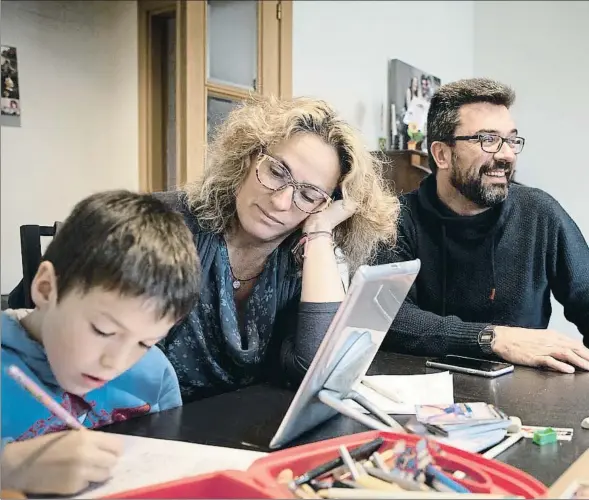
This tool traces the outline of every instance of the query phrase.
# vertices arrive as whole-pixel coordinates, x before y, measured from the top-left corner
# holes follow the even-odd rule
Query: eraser
[[[507,429],[508,434],[509,433],[516,433],[521,431],[522,426],[522,422],[520,418],[515,416],[511,416],[510,419],[511,422]]]
[[[535,431],[533,437],[533,442],[538,445],[542,446],[543,445],[557,442],[557,435],[553,428],[548,427],[544,429],[540,429]]]

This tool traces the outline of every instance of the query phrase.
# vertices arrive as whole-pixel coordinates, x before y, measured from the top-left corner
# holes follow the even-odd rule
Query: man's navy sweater
[[[577,225],[555,199],[541,190],[516,184],[510,185],[508,196],[502,204],[475,216],[459,216],[443,204],[437,196],[435,176],[430,175],[423,181],[418,190],[401,197],[402,206],[397,246],[393,249],[380,249],[376,263],[407,261],[417,258],[421,259],[421,270],[385,341],[385,347],[399,352],[429,356],[452,354],[483,356],[477,341],[479,332],[488,324],[538,329],[547,328],[551,314],[550,291],[564,307],[565,318],[575,324],[589,347],[589,248]]]

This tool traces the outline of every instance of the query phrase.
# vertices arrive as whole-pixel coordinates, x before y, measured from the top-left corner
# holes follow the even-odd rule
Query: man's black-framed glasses
[[[293,186],[293,203],[302,211],[309,214],[317,213],[326,209],[332,203],[332,198],[324,191],[318,187],[310,184],[296,182],[293,178],[289,170],[277,159],[266,153],[260,152],[256,169],[257,179],[263,186],[273,191],[281,191],[289,186]]]
[[[464,141],[479,142],[480,145],[483,151],[494,154],[500,151],[504,143],[507,143],[514,153],[515,154],[519,154],[523,149],[526,140],[522,137],[517,136],[513,137],[502,137],[497,134],[487,133],[480,133],[469,136],[456,136],[451,138],[451,141]]]

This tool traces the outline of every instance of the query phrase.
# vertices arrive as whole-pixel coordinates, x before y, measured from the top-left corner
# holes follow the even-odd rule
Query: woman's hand
[[[345,293],[334,252],[332,239],[327,236],[310,239],[305,246],[306,255],[303,267],[303,279],[301,301],[306,302],[338,302],[343,300]],[[355,212],[357,207],[356,203],[350,200],[338,200],[322,212],[310,215],[303,225],[303,231],[309,233],[319,231],[325,231],[332,232],[335,227],[352,216]]]
[[[352,200],[337,200],[326,209],[319,213],[310,215],[305,221],[303,225],[303,232],[322,231],[331,231],[340,224],[352,216],[357,211],[357,204]]]

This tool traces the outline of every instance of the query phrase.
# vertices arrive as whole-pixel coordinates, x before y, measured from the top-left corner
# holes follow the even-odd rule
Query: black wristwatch
[[[492,344],[495,339],[495,326],[491,325],[488,325],[479,332],[478,339],[478,343],[480,348],[483,353],[489,355],[493,354]]]

